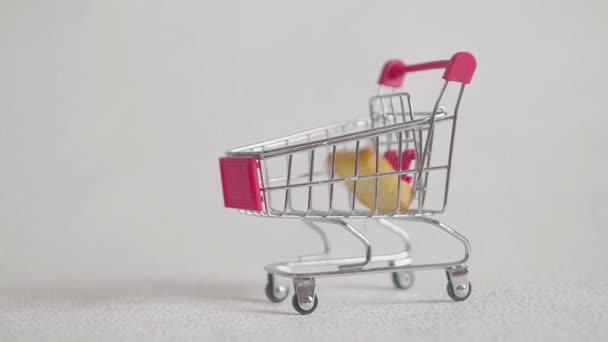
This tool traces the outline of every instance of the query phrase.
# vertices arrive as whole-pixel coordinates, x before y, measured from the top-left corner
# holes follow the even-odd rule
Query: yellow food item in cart
[[[400,212],[406,211],[409,207],[414,197],[414,193],[410,185],[398,176],[386,176],[378,178],[378,212],[383,213],[394,213],[397,209],[397,203],[400,203]],[[343,178],[355,176],[355,168],[356,152],[336,152],[335,159],[335,172],[336,178]],[[376,179],[374,177],[357,181],[356,198],[364,205],[373,210],[375,206],[375,197]],[[367,176],[376,174],[376,155],[374,151],[368,147],[359,151],[358,169],[357,172],[358,176]],[[382,156],[378,157],[378,170],[379,174],[395,172],[395,170],[389,161]],[[354,192],[354,181],[346,182],[345,183],[350,192]],[[328,167],[331,173],[333,159],[331,154],[327,159]],[[399,182],[400,186],[399,200],[397,200]]]

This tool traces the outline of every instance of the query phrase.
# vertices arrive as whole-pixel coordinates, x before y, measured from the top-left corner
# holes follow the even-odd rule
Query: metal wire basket
[[[324,245],[324,254],[301,257],[296,261],[274,263],[265,267],[268,274],[266,293],[271,301],[279,302],[288,296],[288,287],[279,284],[276,276],[293,279],[295,291],[292,301],[294,307],[301,315],[315,311],[318,301],[315,291],[315,278],[330,276],[390,271],[395,287],[408,289],[414,282],[414,271],[430,269],[445,269],[448,278],[447,293],[455,301],[465,300],[471,292],[466,263],[470,254],[470,245],[466,238],[445,224],[431,217],[444,212],[447,205],[457,118],[465,86],[471,81],[477,62],[472,54],[460,51],[450,59],[406,66],[401,60],[390,60],[385,64],[378,82],[382,89],[388,87],[391,93],[371,97],[369,104],[369,115],[358,119],[338,123],[267,141],[229,150],[220,160],[220,165],[225,206],[249,215],[272,218],[298,218],[321,235]],[[466,254],[461,260],[432,264],[413,264],[409,254],[410,241],[406,232],[394,222],[407,220],[428,223],[462,242]],[[433,69],[443,69],[443,84],[431,111],[415,111],[410,94],[394,90],[400,88],[407,73]],[[404,241],[404,250],[395,254],[373,256],[370,241],[345,219],[373,219]],[[364,256],[349,258],[329,258],[330,244],[321,226],[322,222],[343,227],[364,245]],[[456,96],[451,106],[446,103],[446,93],[450,85],[458,84]]]

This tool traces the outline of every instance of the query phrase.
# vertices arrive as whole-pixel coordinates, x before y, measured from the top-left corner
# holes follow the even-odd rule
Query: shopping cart
[[[324,245],[323,253],[301,257],[297,260],[266,265],[267,277],[266,294],[271,301],[280,302],[289,295],[289,287],[280,284],[277,277],[292,278],[294,286],[293,306],[300,314],[309,314],[317,308],[318,300],[315,290],[315,279],[337,275],[389,272],[396,287],[403,289],[411,287],[414,281],[414,270],[444,269],[447,275],[447,293],[454,301],[463,301],[469,297],[471,290],[466,263],[470,255],[470,246],[466,237],[431,216],[444,212],[447,204],[457,115],[465,85],[470,83],[476,67],[476,61],[472,53],[458,52],[450,59],[419,64],[407,65],[399,60],[390,60],[385,64],[379,79],[380,94],[370,98],[368,116],[230,150],[220,160],[220,165],[225,207],[238,209],[241,213],[262,217],[300,219],[320,235]],[[464,256],[461,260],[424,264],[413,264],[409,255],[410,243],[407,233],[394,222],[402,220],[422,222],[435,227],[461,242],[464,247]],[[443,84],[431,111],[415,112],[409,93],[394,91],[401,87],[406,73],[443,68]],[[403,240],[404,250],[395,254],[372,256],[372,245],[364,235],[345,219],[371,219]],[[364,257],[331,258],[329,240],[320,225],[333,224],[342,227],[364,245]],[[347,154],[354,158],[352,174],[344,174],[340,158]],[[451,96],[454,110],[448,111],[444,104]],[[363,158],[373,161],[365,167],[362,163]],[[385,184],[393,184],[389,196]],[[390,92],[382,95],[382,90],[389,88]],[[455,82],[461,87],[448,87]],[[388,162],[393,166],[389,169],[384,165]]]

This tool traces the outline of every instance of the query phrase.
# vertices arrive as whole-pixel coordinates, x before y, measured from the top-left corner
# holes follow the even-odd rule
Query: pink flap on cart
[[[224,157],[219,159],[225,207],[258,211],[262,211],[262,197],[260,191],[258,168],[258,160],[254,157]]]

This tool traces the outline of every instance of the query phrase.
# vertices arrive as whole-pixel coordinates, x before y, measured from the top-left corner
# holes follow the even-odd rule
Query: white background
[[[608,197],[605,103],[607,7],[603,1],[457,1],[435,2],[273,1],[1,1],[0,6],[0,340],[291,340],[347,338],[351,340],[605,340],[608,336],[608,286],[606,212]],[[420,273],[415,287],[405,293],[391,288],[388,274],[318,281],[319,306],[313,316],[298,316],[288,303],[271,304],[265,298],[263,264],[319,250],[319,240],[298,222],[249,218],[223,208],[217,160],[228,148],[364,115],[382,63],[391,57],[413,62],[444,59],[463,49],[477,55],[478,71],[464,98],[457,136],[450,207],[443,219],[468,236],[474,249],[470,267],[474,293],[466,302],[453,304],[446,294],[442,271]],[[458,257],[458,246],[425,227],[412,227],[415,260]],[[408,78],[408,88],[417,104],[428,104],[440,88],[439,72]],[[358,246],[340,231],[330,231],[338,253],[359,252]],[[398,246],[371,226],[366,231],[380,252]]]

